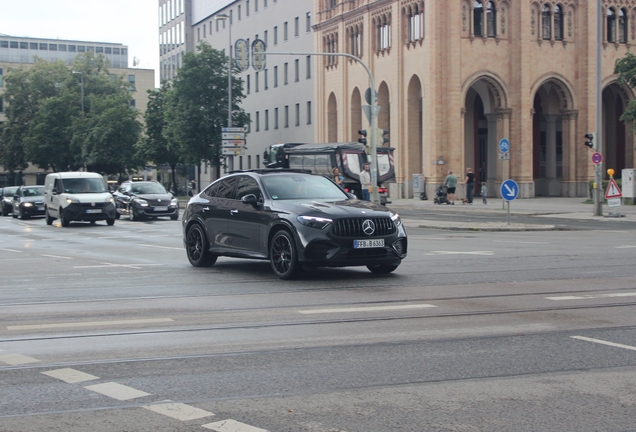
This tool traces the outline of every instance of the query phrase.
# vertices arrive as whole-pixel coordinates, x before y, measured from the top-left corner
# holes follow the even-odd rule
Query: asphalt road
[[[577,230],[538,232],[453,232],[409,228],[409,256],[392,276],[375,276],[363,268],[314,270],[297,281],[283,282],[273,276],[267,262],[222,258],[210,269],[191,268],[183,251],[180,222],[165,220],[142,222],[119,221],[111,228],[102,223],[46,226],[43,220],[0,219],[0,253],[4,276],[0,296],[0,431],[205,431],[231,432],[508,431],[636,431],[636,234],[633,226],[558,221]]]

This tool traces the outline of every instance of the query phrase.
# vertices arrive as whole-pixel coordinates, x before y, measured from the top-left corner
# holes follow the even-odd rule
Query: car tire
[[[296,246],[293,236],[287,230],[280,230],[274,235],[270,244],[269,256],[272,270],[277,277],[284,280],[289,280],[295,278],[299,273],[302,267],[298,261]]]
[[[46,220],[46,224],[50,226],[50,224],[51,226],[55,218],[50,217],[48,211],[48,207],[46,210],[46,214],[45,216]]]
[[[113,226],[115,223],[115,218],[110,218],[106,220],[107,225],[109,226]]]
[[[379,265],[367,265],[367,267],[372,273],[377,274],[387,274],[391,273],[397,269],[398,265],[377,264]]]
[[[129,207],[129,217],[131,221],[139,221],[140,219],[140,218],[136,213],[134,209],[134,207]]]
[[[60,222],[62,227],[68,227],[69,225],[69,221],[66,217],[64,213],[63,209],[60,208],[59,211],[59,216]]]
[[[14,210],[12,213],[12,218],[16,219],[17,217],[18,219],[18,216]]]
[[[120,219],[120,215],[121,216],[119,212],[118,212],[116,208],[115,215],[115,219]]]
[[[172,220],[178,220],[179,216],[178,212],[177,214],[171,215],[170,218]]]
[[[201,226],[197,224],[194,224],[188,228],[186,236],[186,251],[188,259],[192,266],[197,267],[204,267],[213,265],[217,261],[217,256],[210,253],[208,241],[205,232]]]

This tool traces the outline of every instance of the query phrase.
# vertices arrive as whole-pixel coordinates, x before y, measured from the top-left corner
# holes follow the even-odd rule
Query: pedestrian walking
[[[360,178],[362,197],[363,200],[370,201],[370,191],[372,187],[370,172],[370,163],[364,163],[363,170],[360,174]]]
[[[467,203],[472,205],[473,203],[473,196],[475,184],[475,176],[471,168],[467,168],[466,171],[466,176],[464,182],[465,187],[466,185],[466,195]]]
[[[480,194],[481,192],[482,200],[483,204],[487,204],[487,189],[486,184],[487,183],[483,182],[481,184],[481,189]]]
[[[446,191],[448,198],[447,204],[454,205],[456,189],[457,183],[458,181],[455,175],[453,175],[452,171],[448,171],[448,175],[446,177],[444,181],[444,186],[446,187]]]

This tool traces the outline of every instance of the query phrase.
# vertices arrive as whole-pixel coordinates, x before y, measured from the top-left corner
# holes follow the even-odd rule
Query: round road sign
[[[499,143],[500,152],[505,153],[506,153],[509,151],[510,147],[510,143],[508,139],[504,138],[502,138]]]
[[[595,164],[600,164],[602,161],[602,156],[600,153],[596,152],[592,154],[592,162]]]

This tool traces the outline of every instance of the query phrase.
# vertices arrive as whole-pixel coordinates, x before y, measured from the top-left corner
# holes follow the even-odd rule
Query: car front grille
[[[71,205],[75,206],[88,209],[89,208],[105,208],[113,204],[110,202],[96,202],[94,203],[74,203]]]
[[[386,236],[394,234],[396,231],[395,223],[388,217],[383,217],[379,218],[359,218],[339,219],[335,221],[332,230],[332,234],[337,237],[357,238],[376,237]],[[363,232],[363,222],[370,219],[375,225],[375,231],[369,236]]]

